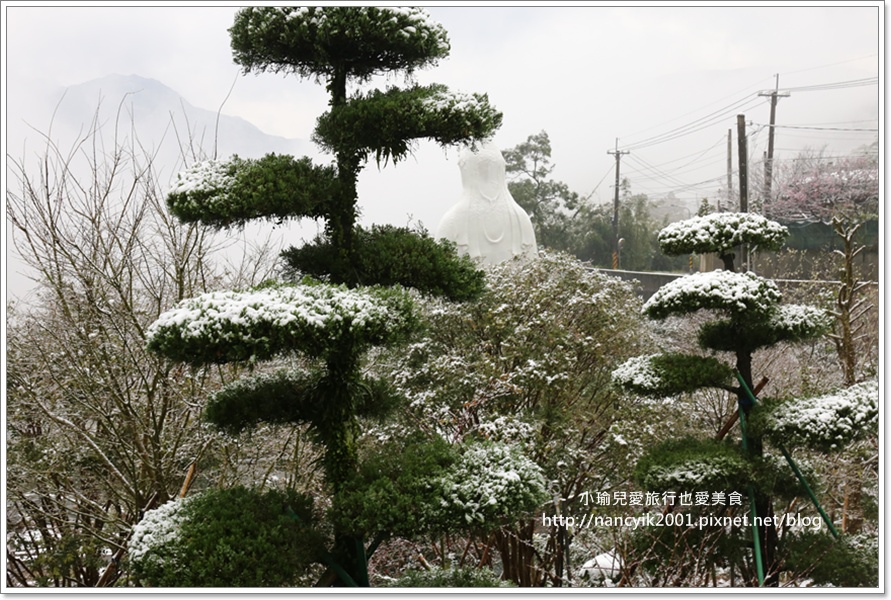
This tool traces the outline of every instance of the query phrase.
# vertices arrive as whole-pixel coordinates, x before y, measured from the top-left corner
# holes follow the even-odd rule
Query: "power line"
[[[750,97],[746,97],[693,121],[662,133],[624,146],[628,150],[636,150],[674,140],[699,131],[728,115],[734,112],[742,112],[756,105]],[[874,85],[878,84],[878,77],[867,78],[794,87],[784,89],[783,93],[791,92],[822,91]]]
[[[713,105],[720,103],[728,98],[737,96],[739,94],[751,89],[762,82],[764,80],[759,80],[759,81],[720,98],[700,108],[684,113],[673,119],[671,119],[660,124],[629,134],[626,138],[632,138],[640,134],[660,127],[681,119],[689,115],[695,114]]]
[[[766,127],[788,129],[818,130],[821,131],[847,131],[870,132],[878,132],[878,128],[847,128],[831,127],[809,126],[783,125],[761,125],[759,126]],[[751,123],[754,125],[760,125],[756,123]]]
[[[878,77],[870,77],[861,79],[806,86],[788,88],[784,88],[788,91],[802,92],[813,91],[819,91],[857,87],[869,86],[878,84]]]
[[[674,140],[703,130],[723,120],[729,115],[737,113],[760,103],[759,99],[750,97],[743,99],[680,127],[668,131],[661,134],[624,147],[629,150],[636,150]]]

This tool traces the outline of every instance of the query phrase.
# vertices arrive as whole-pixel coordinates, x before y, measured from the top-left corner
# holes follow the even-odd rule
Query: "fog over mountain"
[[[288,154],[299,156],[318,153],[309,141],[269,135],[242,118],[225,114],[224,98],[220,99],[221,111],[195,107],[179,94],[159,81],[134,75],[111,75],[62,89],[36,79],[30,90],[31,102],[16,104],[24,95],[11,95],[7,111],[7,153],[12,161],[22,164],[30,175],[37,173],[38,158],[47,154],[47,143],[51,142],[63,156],[70,156],[77,144],[87,140],[79,153],[92,153],[90,134],[94,126],[98,129],[97,139],[101,144],[100,151],[109,152],[116,144],[128,147],[135,142],[142,148],[135,151],[141,163],[150,155],[158,179],[163,188],[186,164],[215,155],[223,159],[234,154],[247,158],[257,158],[269,153]],[[24,266],[7,242],[7,297],[25,297],[33,288]],[[315,234],[319,228],[311,221],[278,227],[275,233],[288,245]],[[246,231],[221,234],[233,239],[265,238],[272,226],[249,226]],[[86,161],[74,159],[72,163],[74,172],[79,177],[88,176]],[[7,187],[16,192],[17,179],[7,160]],[[7,222],[7,241],[12,227]]]
[[[216,110],[195,107],[177,92],[159,81],[134,75],[119,75],[115,74],[65,88],[49,88],[44,91],[44,101],[21,107],[11,107],[7,140],[10,155],[17,158],[23,145],[32,153],[42,146],[41,134],[48,134],[62,148],[67,148],[91,129],[93,121],[99,125],[102,139],[107,143],[114,139],[138,139],[141,144],[156,154],[155,164],[161,172],[170,175],[182,168],[183,163],[204,156],[226,157],[235,154],[244,157],[259,157],[269,152],[302,155],[312,146],[307,141],[268,135],[244,119],[225,114],[225,98],[220,99],[220,107]]]

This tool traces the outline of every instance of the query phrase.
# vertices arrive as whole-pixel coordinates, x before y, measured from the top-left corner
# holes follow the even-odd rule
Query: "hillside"
[[[27,147],[27,153],[34,154],[42,144],[41,134],[49,132],[53,140],[62,148],[68,148],[88,131],[94,121],[101,127],[103,141],[110,142],[116,132],[118,139],[138,139],[141,144],[156,153],[155,163],[163,173],[170,174],[179,170],[185,156],[191,162],[196,156],[216,154],[221,157],[237,154],[244,157],[258,157],[270,152],[299,155],[306,154],[312,145],[305,141],[268,135],[244,119],[225,114],[224,98],[219,99],[223,110],[195,107],[178,93],[161,82],[136,75],[119,75],[115,74],[64,88],[48,87],[41,91],[41,99],[26,106],[11,106],[8,119],[7,141],[10,155],[18,158]]]

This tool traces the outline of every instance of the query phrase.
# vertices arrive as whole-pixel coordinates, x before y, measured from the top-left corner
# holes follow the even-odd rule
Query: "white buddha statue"
[[[538,255],[536,239],[530,218],[512,197],[507,187],[505,161],[499,149],[491,143],[486,143],[476,152],[466,149],[459,158],[463,191],[460,199],[442,218],[436,234],[437,238],[446,238],[456,243],[459,254],[467,255],[486,264],[496,264],[516,258],[531,259]]]

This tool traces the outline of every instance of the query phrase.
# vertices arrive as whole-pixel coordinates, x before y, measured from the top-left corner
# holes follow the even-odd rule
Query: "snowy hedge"
[[[490,105],[486,94],[465,94],[450,92],[446,86],[436,84],[428,86],[417,86],[406,89],[392,88],[385,91],[374,90],[365,95],[358,95],[319,117],[312,141],[331,151],[341,148],[350,148],[364,157],[374,155],[378,163],[388,160],[396,162],[406,157],[417,139],[431,138],[444,147],[484,139],[501,124],[502,114]]]
[[[433,65],[449,53],[450,47],[446,30],[430,18],[424,9],[413,7],[252,7],[240,10],[230,31],[234,60],[248,71],[292,72],[307,78],[329,76],[332,64],[344,63],[353,77],[364,80],[381,73],[394,70],[411,71]]]
[[[447,522],[456,520],[485,529],[497,526],[508,518],[515,518],[519,514],[535,510],[547,497],[547,483],[540,467],[521,453],[517,446],[494,443],[469,445],[458,462],[437,483],[442,492],[439,510],[441,520]]]
[[[673,315],[690,313],[702,309],[726,310],[733,314],[752,313],[766,314],[780,302],[782,296],[776,283],[750,272],[742,273],[720,270],[708,272],[699,272],[676,279],[658,289],[644,305],[643,310],[651,318],[660,319]]]
[[[646,396],[659,397],[669,396],[698,389],[702,387],[719,387],[733,382],[733,371],[729,366],[714,358],[675,353],[644,355],[632,358],[621,365],[612,372],[613,383],[628,391]]]
[[[701,346],[712,350],[734,352],[740,350],[754,351],[760,348],[772,346],[780,342],[797,342],[818,337],[831,330],[833,322],[831,315],[826,310],[804,305],[780,305],[765,315],[745,315],[740,318],[715,321],[703,324],[698,335],[698,341]]]
[[[293,491],[270,490],[262,492],[240,487],[222,490],[211,490],[183,499],[172,501],[146,513],[143,519],[134,526],[128,546],[129,560],[133,573],[141,584],[156,587],[249,587],[294,585],[299,583],[298,577],[316,557],[316,552],[321,546],[322,537],[313,531],[312,500]]]
[[[167,203],[171,213],[184,222],[199,222],[216,227],[241,225],[250,220],[260,218],[279,220],[290,218],[323,218],[326,214],[326,201],[337,194],[339,187],[334,166],[314,166],[309,158],[298,159],[285,155],[269,154],[260,159],[244,159],[234,156],[227,160],[209,160],[196,163],[178,174],[167,196]]]
[[[720,491],[745,493],[746,487],[751,480],[751,471],[752,465],[737,448],[716,441],[686,438],[665,442],[654,448],[638,462],[633,476],[644,489],[653,491],[698,492],[706,491],[713,492]]]
[[[176,307],[164,313],[147,329],[146,336],[149,349],[174,360],[195,365],[251,360],[265,360],[284,353],[298,351],[318,357],[338,348],[350,347],[354,349],[387,343],[408,332],[416,324],[411,299],[403,290],[379,288],[351,289],[338,286],[302,283],[264,287],[240,292],[235,291],[213,292],[181,301]]]
[[[877,380],[871,380],[846,388],[834,393],[813,398],[782,401],[766,401],[757,407],[753,422],[758,427],[774,442],[791,445],[802,445],[819,451],[832,451],[840,449],[853,441],[877,433],[879,392]]]
[[[833,319],[830,313],[817,307],[806,305],[780,305],[769,321],[771,327],[785,340],[793,340],[811,338],[819,335],[831,329],[833,323]]]
[[[669,255],[716,253],[720,255],[732,252],[734,247],[745,244],[766,250],[779,250],[789,234],[785,226],[753,213],[716,213],[705,216],[700,216],[670,224],[659,232],[658,239],[663,252]]]

